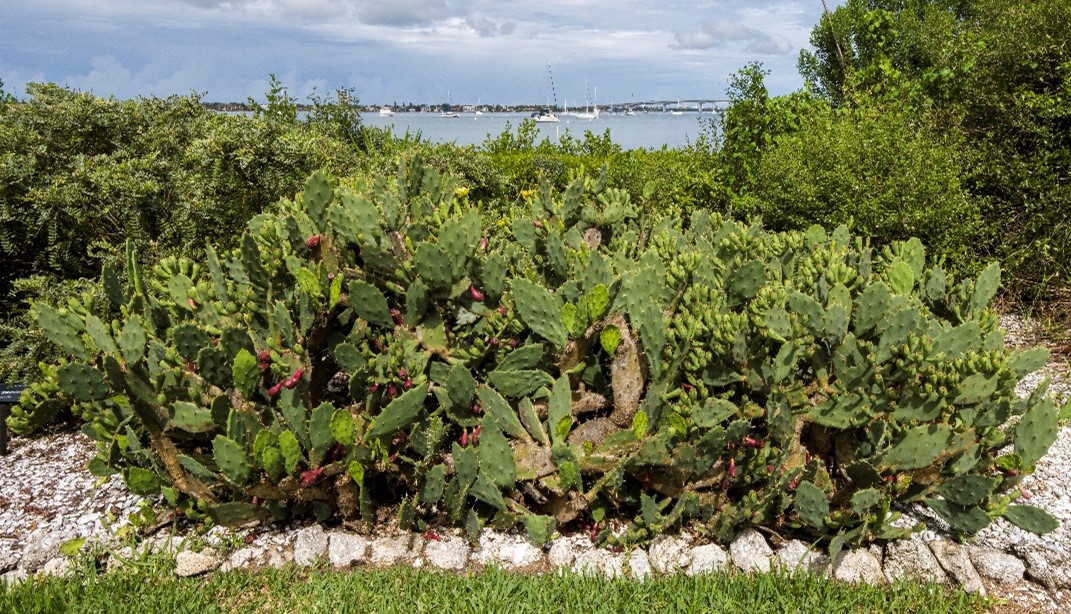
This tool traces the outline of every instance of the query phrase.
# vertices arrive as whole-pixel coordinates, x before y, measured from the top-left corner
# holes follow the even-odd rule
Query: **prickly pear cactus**
[[[1007,350],[990,304],[1000,280],[995,264],[974,280],[957,281],[937,267],[926,268],[922,245],[914,240],[875,251],[843,229],[774,234],[699,211],[689,220],[639,215],[624,194],[582,175],[560,196],[548,189],[525,191],[508,219],[486,219],[453,181],[413,160],[391,178],[344,180],[314,174],[303,193],[252,220],[237,249],[220,254],[208,246],[202,263],[175,259],[144,273],[130,256],[127,283],[109,282],[123,317],[105,323],[91,313],[40,307],[38,321],[71,361],[51,368],[55,384],[32,392],[34,406],[53,412],[60,403],[76,404],[101,452],[90,468],[98,472],[120,471],[139,492],[160,492],[189,516],[230,523],[300,514],[373,521],[377,506],[395,506],[403,527],[452,522],[475,534],[484,523],[523,527],[543,541],[560,526],[589,524],[596,539],[631,543],[692,523],[723,539],[745,524],[827,540],[835,551],[848,542],[901,537],[911,531],[894,527],[895,505],[923,502],[963,532],[976,531],[998,515],[1035,532],[1054,526],[1047,513],[1016,503],[1019,483],[1055,440],[1057,408],[1042,390],[1023,400],[1014,395],[1015,384],[1046,361],[1044,350]],[[609,533],[608,519],[626,520],[628,530]]]

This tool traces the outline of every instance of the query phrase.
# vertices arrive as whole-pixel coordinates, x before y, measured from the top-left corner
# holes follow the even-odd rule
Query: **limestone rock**
[[[220,566],[221,562],[219,558],[214,552],[206,551],[197,552],[186,550],[182,550],[175,556],[175,574],[180,577],[190,577],[200,575],[215,570]]]
[[[673,574],[687,567],[691,561],[691,554],[689,543],[682,538],[665,535],[659,535],[652,542],[648,550],[648,556],[651,567],[660,574]]]
[[[563,569],[570,568],[578,555],[584,551],[590,550],[592,546],[590,539],[581,535],[570,537],[560,537],[551,541],[547,556],[549,564],[554,568]]]
[[[913,538],[891,542],[887,546],[884,566],[886,578],[891,582],[906,579],[917,579],[942,583],[948,582],[948,578],[945,572],[925,542]]]
[[[436,540],[428,540],[424,548],[424,555],[430,565],[437,568],[447,570],[460,570],[466,567],[472,549],[464,538],[454,536]]]
[[[484,565],[491,564],[497,565],[507,570],[514,570],[540,564],[543,560],[542,550],[522,536],[499,533],[489,530],[484,530],[479,539],[479,548],[475,554],[475,559]]]
[[[730,554],[733,564],[744,572],[760,572],[765,573],[770,571],[773,552],[763,535],[754,529],[745,529],[734,538],[729,546]]]
[[[959,545],[940,538],[929,543],[930,548],[941,565],[948,573],[966,592],[985,595],[985,590],[980,577],[971,561],[966,549]]]
[[[802,572],[812,573],[818,575],[828,575],[830,570],[830,557],[823,552],[810,548],[803,542],[799,540],[791,540],[779,549],[776,554],[777,561],[784,570],[791,574]]]
[[[646,551],[642,549],[635,549],[629,555],[627,561],[629,572],[633,579],[641,581],[645,580],[651,576],[653,570],[648,555]]]
[[[573,566],[575,572],[585,575],[599,575],[611,578],[616,578],[622,576],[624,559],[623,555],[613,553],[603,549],[590,549],[578,555],[575,560]]]
[[[328,560],[333,567],[348,567],[364,563],[368,559],[369,540],[361,535],[343,531],[332,531],[327,534],[328,543],[327,548]]]
[[[686,570],[686,575],[691,576],[710,573],[723,570],[729,564],[729,558],[725,550],[716,544],[707,544],[692,548],[691,553],[691,562]]]
[[[50,559],[41,569],[39,573],[46,576],[51,576],[64,577],[69,575],[71,570],[71,562],[69,558],[63,556]]]
[[[968,547],[968,552],[975,569],[981,576],[1007,584],[1014,584],[1023,580],[1027,566],[1020,559],[1013,555],[993,549],[977,547]]]
[[[848,551],[841,551],[836,558],[832,566],[832,575],[834,579],[845,582],[854,583],[864,583],[872,585],[885,585],[886,580],[879,561],[869,550],[861,549],[855,549]]]
[[[1025,564],[1027,574],[1050,589],[1065,588],[1071,588],[1071,564],[1066,553],[1035,542],[1036,543],[1021,543],[1014,546],[1015,553],[1022,559]]]
[[[233,551],[227,559],[219,568],[221,572],[228,572],[237,569],[250,569],[255,566],[264,552],[264,548],[260,546],[255,547],[244,547]]]
[[[28,579],[28,574],[24,569],[19,568],[13,569],[0,575],[0,587],[7,586],[13,587],[20,584]]]
[[[422,537],[415,535],[400,535],[395,536],[376,538],[371,545],[371,564],[379,566],[390,566],[402,563],[411,563],[418,558],[419,552],[423,550],[424,545]]]
[[[313,524],[298,531],[295,537],[293,553],[295,565],[303,566],[309,566],[325,556],[328,549],[328,537],[320,524]]]
[[[220,567],[220,572],[226,572],[236,569],[243,569],[250,570],[264,567],[281,568],[293,562],[292,535],[283,535],[279,536],[261,536],[248,545],[234,551]]]
[[[30,534],[18,565],[19,568],[30,572],[38,570],[48,561],[60,555],[59,548],[66,542],[77,537],[76,533],[68,529],[59,528],[55,529],[47,525],[34,531]]]

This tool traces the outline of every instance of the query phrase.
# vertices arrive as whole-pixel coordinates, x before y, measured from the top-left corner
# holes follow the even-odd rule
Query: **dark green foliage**
[[[120,316],[108,326],[87,310],[38,309],[40,325],[78,360],[49,371],[57,386],[39,391],[22,409],[30,421],[55,398],[76,404],[102,451],[97,462],[125,472],[144,489],[152,487],[135,468],[155,472],[162,493],[188,515],[223,522],[311,513],[371,521],[375,506],[400,504],[400,521],[409,526],[436,519],[463,526],[474,536],[486,522],[526,527],[534,536],[610,512],[635,521],[615,542],[640,541],[695,521],[723,540],[741,526],[769,523],[841,545],[909,533],[892,526],[891,504],[923,500],[961,531],[973,532],[1001,513],[1034,530],[1050,526],[1044,513],[1010,508],[1020,476],[1030,472],[1055,436],[1055,404],[1042,393],[1019,400],[1013,387],[1038,360],[1006,349],[989,302],[999,280],[998,267],[963,281],[927,264],[919,241],[896,242],[877,251],[844,230],[773,233],[706,215],[691,223],[634,209],[628,197],[585,175],[560,194],[547,187],[525,195],[512,220],[490,225],[453,179],[408,159],[390,180],[337,182],[323,173],[312,176],[302,194],[253,219],[237,248],[210,255],[208,270],[178,261],[161,263],[146,273],[132,263]],[[485,294],[487,272],[506,278],[499,296]],[[1012,415],[1023,417],[1012,431],[999,430]],[[515,228],[532,229],[520,242]]]
[[[719,125],[720,156],[728,179],[727,207],[740,217],[759,216],[773,230],[804,230],[815,223],[830,227],[849,225],[854,232],[871,238],[878,245],[919,236],[932,250],[971,271],[982,219],[978,201],[971,199],[965,177],[969,158],[963,153],[964,139],[947,131],[945,117],[924,110],[875,107],[837,108],[805,91],[772,99],[766,93],[761,67],[752,63],[733,77],[729,93],[732,103]]]
[[[307,123],[278,112],[284,92],[274,91],[276,108],[260,117],[217,114],[205,108],[197,95],[123,101],[99,98],[49,84],[29,84],[24,102],[2,96],[0,114],[0,257],[0,349],[0,380],[36,380],[36,363],[55,352],[41,342],[41,330],[29,326],[25,302],[39,296],[50,302],[81,278],[95,278],[107,267],[104,286],[114,292],[116,279],[125,269],[122,246],[130,239],[141,263],[156,262],[168,255],[199,253],[206,240],[229,246],[251,217],[283,196],[294,194],[312,170],[327,165],[337,169],[353,168],[358,152],[354,145],[360,125],[348,101],[318,100]],[[46,275],[52,287],[38,291],[41,278]],[[108,292],[114,308],[126,300]]]
[[[1010,276],[1009,281],[1014,292],[1051,297],[1068,283],[1071,227],[1067,181],[1071,160],[1071,102],[1066,94],[1071,72],[1064,43],[1071,28],[1071,6],[1064,0],[1011,3],[994,0],[951,1],[947,0],[848,0],[812,30],[813,52],[803,51],[799,68],[814,90],[835,106],[934,118],[932,125],[943,130],[962,154],[961,186],[979,206],[982,222],[972,256],[999,256]]]
[[[749,192],[749,199],[741,203],[744,212],[760,215],[774,229],[805,229],[815,223],[830,226],[850,224],[853,230],[881,244],[918,237],[930,248],[955,263],[969,264],[982,224],[978,205],[970,199],[963,181],[963,159],[961,144],[942,136],[918,114],[860,110],[835,112],[829,109],[817,109],[807,115],[807,129],[779,139],[768,147],[754,171],[754,183]]]

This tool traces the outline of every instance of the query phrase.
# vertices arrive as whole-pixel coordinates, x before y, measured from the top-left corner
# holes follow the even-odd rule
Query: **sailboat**
[[[589,120],[593,120],[598,118],[600,113],[596,103],[595,107],[594,112],[589,111],[587,104],[584,112],[573,113],[577,119]],[[596,99],[597,97],[597,87],[596,89]]]
[[[549,109],[542,109],[532,114],[534,121],[538,123],[559,123],[559,118],[553,111],[553,107],[550,107],[550,97],[553,90],[553,81],[549,61],[547,65],[548,89],[548,105]],[[555,96],[555,107],[556,105],[556,94]]]
[[[671,111],[670,115],[678,116],[683,115],[683,111],[680,108],[680,100],[678,100],[677,107],[676,109]]]
[[[448,102],[446,107],[441,111],[440,116],[442,118],[458,118],[460,114],[452,110],[452,99],[450,95],[450,91],[448,89]]]

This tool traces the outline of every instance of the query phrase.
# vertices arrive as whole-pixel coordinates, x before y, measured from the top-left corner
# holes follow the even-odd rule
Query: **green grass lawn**
[[[102,574],[89,567],[68,579],[52,578],[25,583],[12,589],[0,589],[0,612],[29,613],[83,612],[87,613],[128,612],[141,614],[151,612],[210,614],[214,612],[312,613],[381,612],[415,613],[498,612],[513,614],[532,612],[620,613],[715,612],[756,614],[760,612],[953,613],[986,611],[994,602],[938,586],[908,583],[885,589],[837,584],[804,573],[795,578],[779,574],[751,575],[721,573],[693,578],[679,576],[642,582],[566,575],[527,576],[492,569],[469,575],[404,568],[352,571],[294,569],[223,573],[203,578],[177,579],[166,565],[146,565],[131,571]]]

